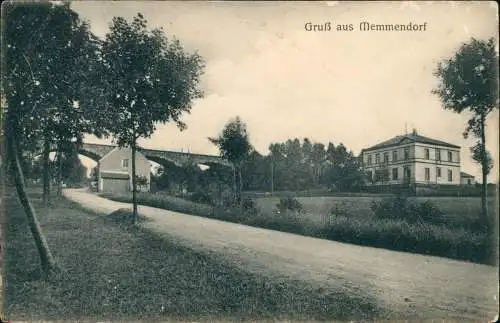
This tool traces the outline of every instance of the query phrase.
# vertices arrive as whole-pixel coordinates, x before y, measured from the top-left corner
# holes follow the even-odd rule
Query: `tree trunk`
[[[222,187],[220,180],[219,174],[217,177],[217,181],[218,197],[218,204],[219,206],[223,205]]]
[[[133,224],[135,224],[137,220],[138,215],[137,208],[136,186],[136,144],[135,141],[132,145],[132,191],[133,199],[132,197],[133,207]]]
[[[271,194],[274,193],[274,161],[271,161]]]
[[[48,205],[50,201],[50,178],[51,180],[50,171],[50,143],[47,137],[48,136],[45,136],[43,144],[43,200],[44,206],[48,206]]]
[[[236,170],[234,164],[233,167],[233,204],[237,202],[237,193],[236,176]]]
[[[239,199],[240,209],[242,213],[243,211],[243,198],[242,193],[243,189],[242,174],[242,170],[241,164],[238,168],[239,186]]]
[[[486,150],[485,126],[485,116],[482,114],[480,122],[481,130],[480,128],[481,134],[481,153],[482,179],[481,202],[482,212],[482,216],[488,229],[493,229],[488,215],[487,204],[487,186],[488,164],[488,160]]]
[[[51,253],[46,240],[42,233],[40,225],[37,219],[36,212],[29,200],[24,185],[24,178],[20,161],[18,154],[18,150],[17,143],[13,137],[16,134],[11,130],[12,134],[7,135],[7,146],[9,162],[13,175],[14,182],[19,200],[24,209],[25,212],[28,219],[28,224],[40,256],[41,266],[43,273],[48,274],[54,269],[56,269],[56,263]]]
[[[57,163],[58,161],[57,181],[58,185],[57,190],[57,195],[60,196],[62,195],[62,152],[63,154],[61,144],[60,142],[58,146],[58,150]]]

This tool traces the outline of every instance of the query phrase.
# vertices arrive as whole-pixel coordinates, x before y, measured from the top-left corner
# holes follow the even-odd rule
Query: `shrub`
[[[301,203],[295,198],[291,197],[287,197],[285,198],[281,198],[279,203],[275,205],[280,213],[281,213],[289,211],[301,213],[303,213],[303,207]]]
[[[345,202],[338,202],[340,203],[335,203],[331,208],[329,212],[329,215],[334,216],[348,216],[347,206]]]
[[[197,190],[199,191],[195,191],[189,198],[192,202],[205,204],[212,205],[214,204],[214,202],[211,196],[207,193],[203,191]]]
[[[372,201],[370,208],[377,218],[384,219],[397,219],[406,218],[408,213],[410,213],[407,197],[402,195],[397,195],[399,196],[393,197],[384,198],[380,201]]]
[[[248,213],[254,215],[260,212],[256,202],[252,199],[250,198],[246,198],[244,199],[243,200],[243,209],[245,213]]]
[[[445,222],[443,217],[444,213],[432,202],[429,200],[422,202],[410,202],[405,195],[399,195],[390,198],[385,198],[378,202],[374,201],[373,200],[370,208],[377,218],[382,219],[395,219],[408,221],[410,223],[414,223],[418,222],[421,223],[444,224]]]
[[[426,201],[419,203],[414,204],[410,206],[410,212],[414,214],[414,217],[423,222],[427,222],[437,224],[442,224],[444,221],[443,217],[444,213],[432,202],[430,200],[426,200]]]

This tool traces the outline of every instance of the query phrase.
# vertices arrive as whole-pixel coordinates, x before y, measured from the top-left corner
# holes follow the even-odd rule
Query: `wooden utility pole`
[[[275,161],[271,160],[271,193],[274,193],[274,162]]]

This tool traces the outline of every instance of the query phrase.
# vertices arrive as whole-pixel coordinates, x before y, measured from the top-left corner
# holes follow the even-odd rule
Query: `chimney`
[[[412,134],[415,136],[417,135],[417,131],[416,128],[413,128]]]

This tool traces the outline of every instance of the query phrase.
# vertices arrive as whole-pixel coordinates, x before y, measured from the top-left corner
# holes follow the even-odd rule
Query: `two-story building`
[[[132,189],[132,152],[130,148],[122,148],[116,147],[98,161],[98,192],[130,192]],[[150,191],[150,182],[151,164],[143,154],[136,150],[136,177],[142,179],[137,186],[137,191]]]
[[[460,146],[422,136],[414,129],[412,133],[398,136],[368,148],[362,150],[361,155],[363,163],[363,168],[367,176],[367,186],[390,185],[432,184],[441,185],[459,185],[461,181],[460,164]]]

